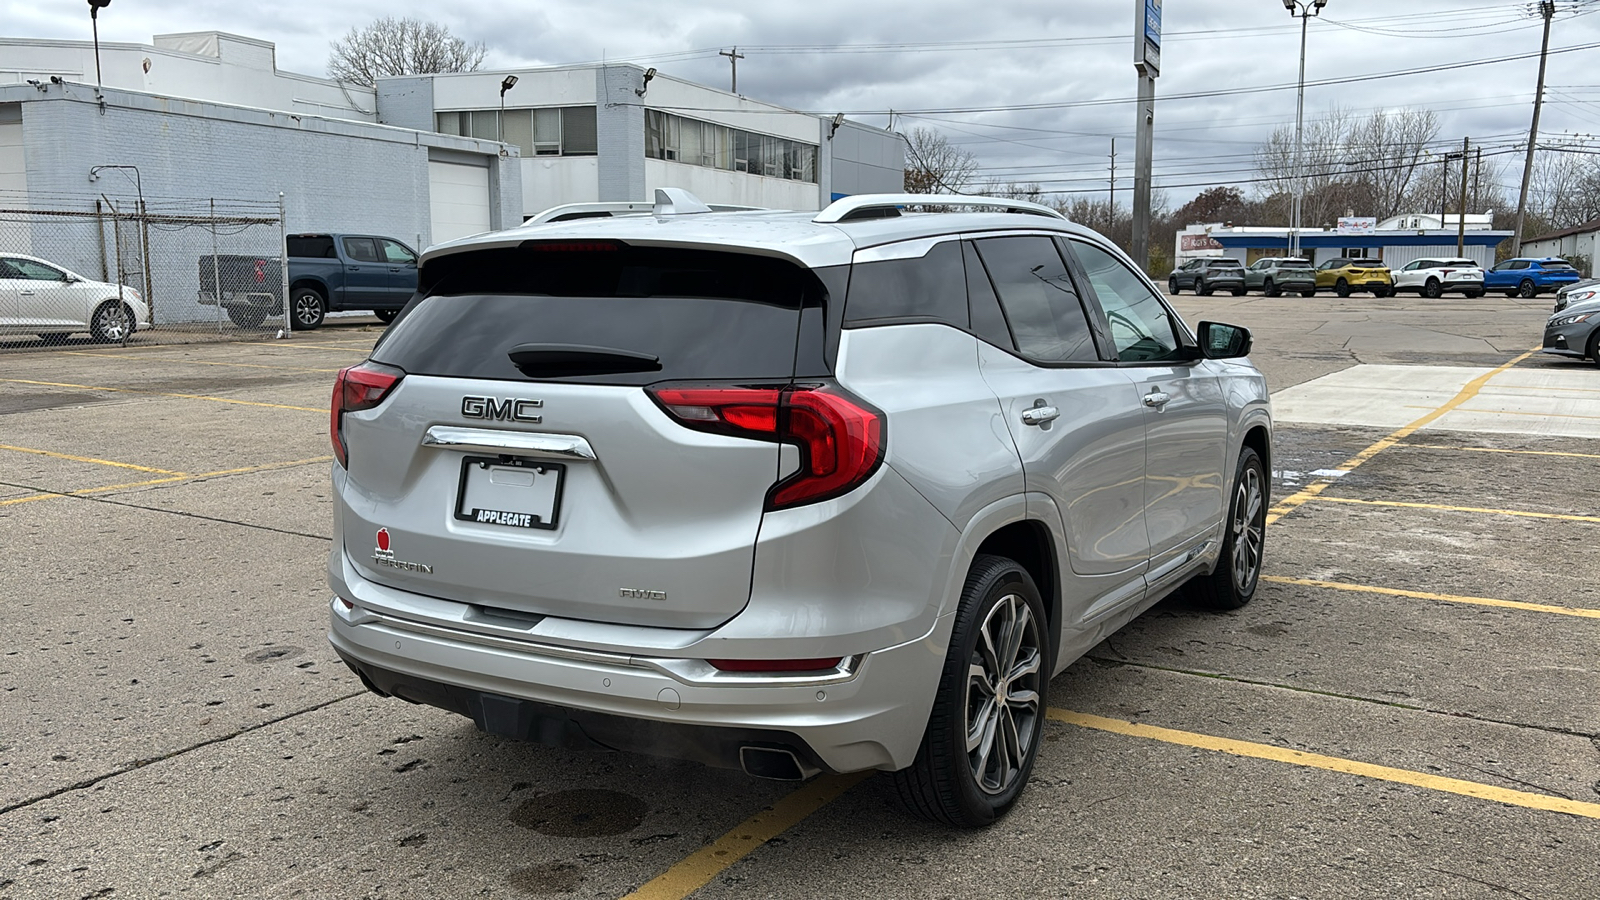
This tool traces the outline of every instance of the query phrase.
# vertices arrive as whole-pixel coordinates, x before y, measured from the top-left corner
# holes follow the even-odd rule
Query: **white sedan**
[[[1413,291],[1429,298],[1438,298],[1446,292],[1458,292],[1467,297],[1478,297],[1484,295],[1483,270],[1477,262],[1463,258],[1425,258],[1413,261],[1393,272],[1394,292]]]
[[[87,332],[98,342],[122,343],[139,328],[149,325],[149,309],[140,294],[131,287],[91,280],[44,260],[25,255],[0,253],[0,334],[35,334],[42,337]]]

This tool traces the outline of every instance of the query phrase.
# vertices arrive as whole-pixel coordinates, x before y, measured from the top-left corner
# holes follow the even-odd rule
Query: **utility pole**
[[[1475,150],[1475,159],[1473,179],[1473,189],[1472,206],[1474,210],[1481,209],[1480,196],[1482,173],[1482,148],[1481,146]]]
[[[1521,250],[1526,206],[1537,139],[1544,87],[1550,30],[1556,5],[1554,0],[1539,0],[1538,11],[1544,20],[1541,50],[1532,120],[1526,152],[1513,237],[1512,257],[1521,256]]]
[[[1467,193],[1468,166],[1470,155],[1470,138],[1464,136],[1461,154],[1462,165],[1459,194],[1458,217],[1458,233],[1457,256],[1464,256],[1464,239]]]
[[[1155,83],[1160,67],[1161,23],[1161,0],[1135,0],[1134,61],[1138,76],[1135,167],[1131,216],[1130,254],[1140,270],[1148,270],[1150,261],[1148,244],[1151,219],[1151,208]],[[1115,206],[1113,193],[1113,214]]]
[[[731,92],[737,95],[737,60],[745,58],[743,54],[739,54],[736,46],[730,51],[719,51],[719,55],[729,58],[732,68],[732,73]]]
[[[1450,162],[1453,157],[1453,153],[1445,152],[1441,154],[1441,205],[1440,228],[1446,227],[1445,220],[1447,213],[1448,183]]]
[[[1110,163],[1110,176],[1108,192],[1108,223],[1107,234],[1115,230],[1115,208],[1116,204],[1115,195],[1116,165],[1116,140],[1113,136],[1111,140]]]

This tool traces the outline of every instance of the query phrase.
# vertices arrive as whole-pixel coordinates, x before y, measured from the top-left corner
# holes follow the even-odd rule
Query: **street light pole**
[[[1288,253],[1292,257],[1299,257],[1304,185],[1303,158],[1303,122],[1305,69],[1308,19],[1318,15],[1329,0],[1282,0],[1290,15],[1301,19],[1302,31],[1297,89],[1297,105],[1295,139],[1295,189],[1291,204],[1291,224]]]
[[[497,122],[497,142],[504,143],[503,123],[505,107],[505,95],[518,81],[518,77],[514,75],[507,75],[501,82],[499,94],[500,102],[500,110]]]
[[[88,0],[91,16],[97,74],[97,94],[101,92],[103,88],[98,41],[98,11],[102,8],[109,6],[110,0]]]

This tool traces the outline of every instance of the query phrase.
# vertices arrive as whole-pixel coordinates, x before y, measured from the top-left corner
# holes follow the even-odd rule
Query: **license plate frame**
[[[566,468],[564,464],[513,456],[468,456],[463,458],[457,493],[453,507],[454,516],[457,520],[496,527],[520,530],[552,530],[558,527],[565,484]],[[473,471],[483,472],[486,479],[495,469],[516,470],[531,470],[533,482],[526,486],[531,487],[538,479],[553,477],[555,481],[548,519],[543,514],[543,510],[512,509],[468,508],[469,488],[474,485]],[[520,517],[527,517],[526,523]]]

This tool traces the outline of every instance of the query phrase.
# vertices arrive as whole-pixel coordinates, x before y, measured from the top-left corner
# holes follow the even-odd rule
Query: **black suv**
[[[1167,281],[1169,295],[1176,295],[1183,289],[1189,289],[1200,295],[1209,295],[1215,290],[1230,290],[1236,297],[1246,293],[1245,270],[1240,261],[1232,258],[1209,257],[1190,261],[1172,272]]]

